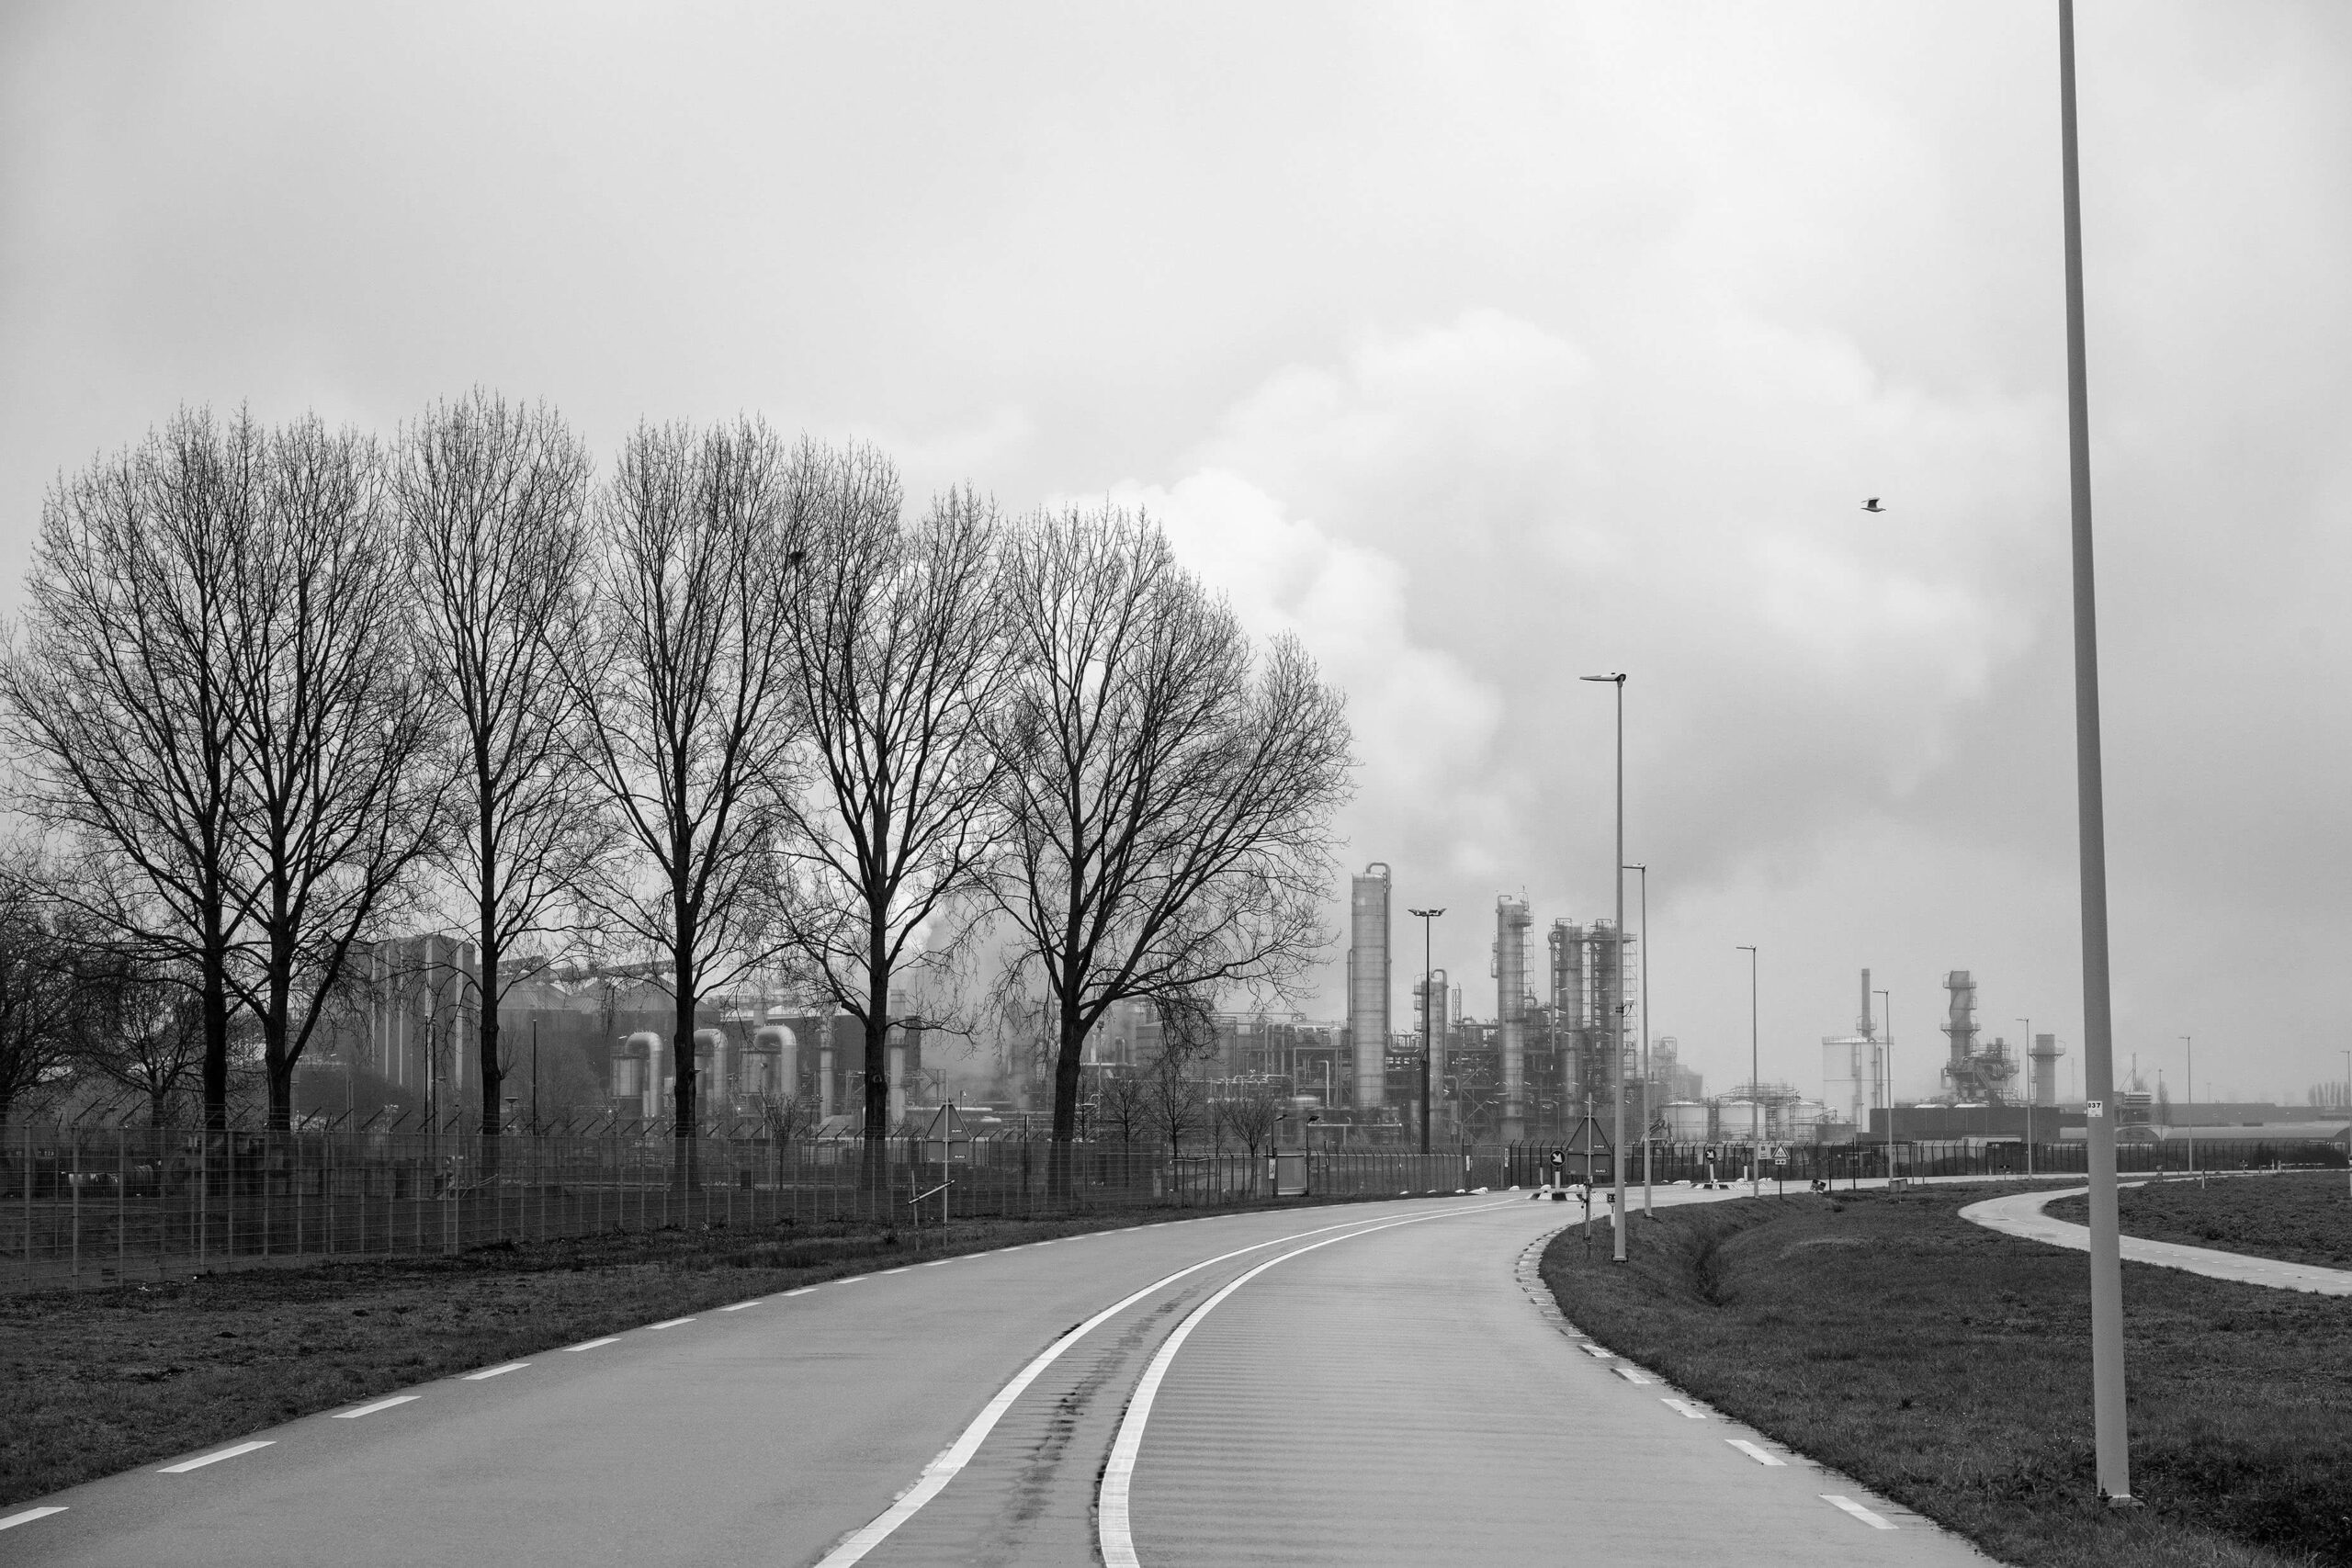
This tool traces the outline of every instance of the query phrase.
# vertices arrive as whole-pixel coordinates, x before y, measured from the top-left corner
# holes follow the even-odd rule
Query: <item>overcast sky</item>
[[[1819,1091],[1819,1036],[1851,1029],[1861,965],[1891,989],[1904,1093],[1932,1091],[1947,969],[1975,971],[1986,1033],[2052,1031],[2079,1057],[2054,5],[2033,3],[668,6],[0,6],[0,606],[11,610],[46,487],[193,401],[394,426],[474,382],[560,405],[604,455],[636,420],[762,412],[783,428],[885,443],[920,492],[968,479],[1012,510],[1110,494],[1150,507],[1256,628],[1295,627],[1349,694],[1362,766],[1345,858],[1395,868],[1405,1028],[1408,904],[1443,904],[1435,954],[1487,1017],[1496,895],[1525,890],[1539,922],[1609,913],[1611,698],[1577,674],[1626,670],[1628,858],[1649,862],[1654,1021],[1720,1089],[1747,1070],[1747,966],[1736,943],[1760,944],[1763,1070]],[[2119,1053],[2181,1085],[2181,1034],[2195,1035],[2199,1095],[2290,1096],[2345,1069],[2352,949],[2352,10],[2333,0],[2086,1],[2078,21]],[[1340,1009],[1338,947],[1317,1012]]]

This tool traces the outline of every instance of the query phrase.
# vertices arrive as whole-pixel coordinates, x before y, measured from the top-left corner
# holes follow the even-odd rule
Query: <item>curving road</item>
[[[452,1378],[75,1489],[0,1517],[0,1562],[11,1564],[745,1564],[1430,1563],[1520,1559],[1626,1562],[1983,1563],[1974,1550],[1587,1345],[1561,1322],[1532,1274],[1535,1253],[1570,1211],[1516,1193],[1203,1218],[1021,1247],[832,1282]]]
[[[2120,1236],[2120,1257],[2125,1260],[2181,1270],[2223,1280],[2336,1296],[2352,1295],[2352,1271],[2126,1235]],[[2087,1252],[2090,1235],[2087,1226],[2052,1218],[2043,1211],[2050,1202],[2087,1193],[2086,1186],[2062,1190],[2017,1194],[1968,1205],[1958,1212],[1961,1218],[1996,1231],[2055,1247]]]

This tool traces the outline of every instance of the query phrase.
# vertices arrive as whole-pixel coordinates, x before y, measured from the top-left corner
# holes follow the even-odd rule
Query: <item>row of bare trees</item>
[[[482,1130],[495,1133],[503,1067],[498,1007],[512,987],[560,958],[653,963],[675,1001],[676,1118],[684,1162],[697,1103],[692,1040],[700,1000],[758,974],[782,976],[863,1025],[868,1133],[887,1131],[887,1038],[916,976],[949,964],[991,922],[1006,935],[1001,990],[1039,996],[1055,1021],[1055,1136],[1072,1136],[1085,1037],[1115,1001],[1289,987],[1323,945],[1329,820],[1349,783],[1344,702],[1292,638],[1256,643],[1145,519],[1105,506],[1007,518],[970,490],[949,491],[910,515],[894,467],[871,447],[786,442],[758,421],[639,426],[600,479],[582,443],[553,412],[480,392],[431,409],[388,444],[306,417],[281,427],[197,412],[55,485],[0,674],[0,722],[17,754],[19,809],[44,844],[41,895],[69,922],[181,987],[201,1041],[207,1118],[222,1119],[232,1019],[259,1027],[272,1125],[288,1124],[293,1068],[353,978],[360,943],[424,923],[477,943]]]

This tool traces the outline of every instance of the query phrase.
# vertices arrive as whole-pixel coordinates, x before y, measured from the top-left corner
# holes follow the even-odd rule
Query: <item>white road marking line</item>
[[[783,1292],[781,1299],[806,1295],[814,1292],[818,1287],[812,1286],[799,1288]]]
[[[1661,1396],[1661,1403],[1675,1410],[1687,1418],[1700,1420],[1709,1419],[1707,1413],[1689,1400]]]
[[[1587,1353],[1599,1359],[1614,1359],[1614,1354],[1597,1345],[1588,1343],[1579,1347]]]
[[[872,1276],[861,1274],[856,1274],[840,1278],[831,1282],[839,1285],[844,1286],[859,1282],[863,1282]]]
[[[922,1266],[928,1267],[939,1267],[960,1259],[956,1258],[949,1258],[928,1262]]]
[[[907,1272],[911,1266],[901,1266],[883,1270],[877,1272],[885,1275]]]
[[[527,1361],[516,1361],[497,1366],[470,1374],[466,1374],[461,1381],[482,1381],[526,1368],[531,1364]]]
[[[1821,1495],[1824,1500],[1877,1529],[1894,1530],[1899,1528],[1876,1513],[1843,1495]]]
[[[951,1446],[933,1458],[912,1486],[879,1516],[846,1538],[817,1563],[817,1568],[844,1568],[862,1560],[938,1494],[967,1465],[1014,1401],[1055,1361],[1092,1329],[1163,1288],[1215,1264],[1270,1247],[1363,1224],[1363,1219],[1354,1219],[1235,1249],[1169,1274],[1112,1304],[1060,1336],[1003,1386]]]
[[[184,1473],[273,1445],[273,1440],[254,1440],[231,1447],[172,1466],[161,1468],[159,1473]]]
[[[52,1515],[69,1511],[68,1507],[52,1506],[31,1508],[0,1518],[0,1531]]]
[[[764,1298],[741,1302],[722,1307],[718,1310],[731,1313],[764,1303]]]
[[[1625,1380],[1638,1385],[1646,1385],[1655,1383],[1657,1380],[1640,1369],[1630,1366],[1619,1366],[1613,1370]]]
[[[650,1330],[659,1331],[684,1325],[695,1321],[695,1317],[686,1316],[665,1321],[649,1325]]]
[[[334,1418],[342,1419],[353,1419],[413,1401],[421,1396],[410,1394],[404,1394],[386,1398],[350,1410],[335,1413]]]
[[[1752,1441],[1737,1438],[1727,1438],[1728,1444],[1763,1465],[1777,1467],[1785,1467],[1785,1461]]]
[[[1392,1219],[1309,1244],[1261,1263],[1235,1278],[1188,1314],[1163,1342],[1134,1391],[1115,1438],[1098,1489],[1098,1542],[1106,1568],[1141,1568],[1132,1536],[1129,1506],[1134,1470],[1157,1393],[1175,1356],[1191,1333],[1208,1314],[1247,1282],[1282,1262],[1336,1243],[1398,1226],[1507,1206],[1497,1204]]]
[[[600,1348],[618,1341],[619,1336],[608,1336],[564,1348],[565,1353],[576,1353]]]

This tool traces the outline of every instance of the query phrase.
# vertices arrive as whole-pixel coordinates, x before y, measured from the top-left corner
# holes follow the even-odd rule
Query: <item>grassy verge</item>
[[[762,1233],[657,1231],[481,1249],[450,1258],[397,1258],[243,1270],[92,1292],[0,1297],[0,1506],[382,1392],[771,1292],[910,1261],[1201,1213],[1173,1207],[1036,1221],[964,1221],[915,1235],[842,1224],[789,1226]]]
[[[2328,1268],[2352,1269],[2352,1201],[2345,1171],[2212,1178],[2202,1182],[2179,1178],[2121,1189],[2119,1197],[2121,1229],[2132,1235]],[[2054,1218],[2087,1224],[2087,1198],[2077,1197],[2054,1201],[2045,1211]]]
[[[2117,1511],[2098,1504],[2090,1424],[2085,1261],[2080,1255],[1996,1234],[1957,1219],[1958,1208],[2005,1188],[1935,1189],[1893,1201],[1875,1192],[1742,1201],[1667,1211],[1639,1229],[1629,1266],[1587,1260],[1572,1229],[1546,1250],[1542,1271],[1571,1324],[1732,1415],[1972,1539],[2001,1561],[2040,1568],[2250,1568],[2352,1561],[2352,1303],[2126,1264],[2125,1282],[2134,1492],[2146,1506]]]

